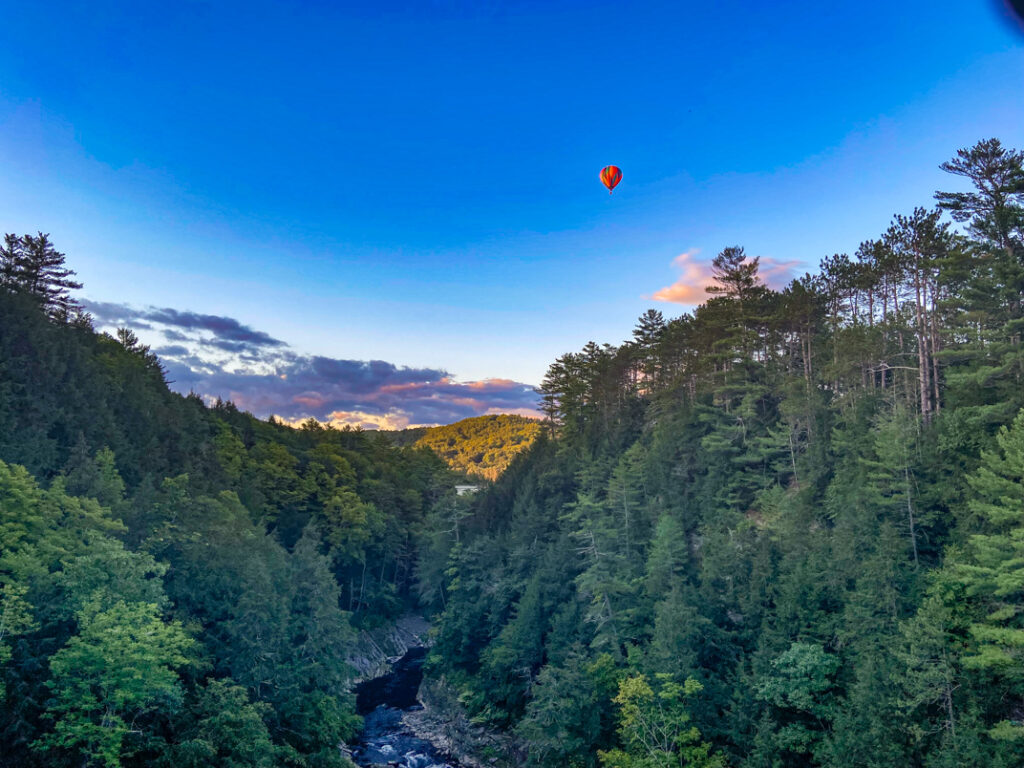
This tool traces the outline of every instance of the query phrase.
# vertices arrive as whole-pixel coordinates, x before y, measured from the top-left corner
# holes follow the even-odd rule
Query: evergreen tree
[[[57,251],[49,239],[49,235],[40,232],[35,236],[27,234],[19,238],[11,234],[6,234],[4,245],[0,250],[0,285],[15,291],[22,291],[38,300],[50,315],[68,319],[74,311],[80,309],[80,305],[70,297],[70,291],[80,289],[82,284],[72,279],[76,272],[65,267],[65,255]]]
[[[982,531],[971,536],[965,551],[951,567],[953,576],[976,607],[976,612],[968,628],[975,645],[963,658],[963,666],[997,678],[1005,688],[998,710],[1002,715],[989,732],[997,738],[1024,741],[1024,727],[1021,723],[1020,713],[1024,707],[1024,676],[1021,672],[1021,660],[1024,647],[1024,604],[1021,597],[1024,592],[1024,410],[1009,428],[1003,427],[997,436],[998,449],[984,454],[982,466],[969,479],[973,494],[969,501],[970,510],[980,519]]]
[[[562,666],[545,666],[537,677],[524,717],[517,727],[517,734],[529,743],[529,764],[543,767],[570,766],[577,768],[594,768],[597,762],[594,747],[601,744],[604,729],[601,693],[593,678],[583,649],[577,644],[571,648]]]
[[[976,192],[936,192],[936,198],[943,209],[948,210],[956,221],[968,223],[971,234],[980,239],[991,242],[1011,255],[1024,244],[1024,151],[1016,151],[1005,147],[995,138],[977,142],[973,147],[958,150],[956,158],[942,164],[941,168],[949,173],[969,179],[975,188]]]

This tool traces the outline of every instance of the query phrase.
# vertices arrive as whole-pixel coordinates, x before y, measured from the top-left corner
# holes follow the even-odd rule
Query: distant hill
[[[395,434],[395,440],[399,445],[412,444],[430,448],[443,458],[452,468],[474,476],[494,480],[507,468],[514,456],[529,447],[540,432],[540,421],[517,415],[500,414],[468,418],[450,425],[428,428],[411,429]]]

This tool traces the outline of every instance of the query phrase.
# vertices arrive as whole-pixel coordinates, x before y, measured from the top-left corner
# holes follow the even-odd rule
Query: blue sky
[[[509,400],[510,382],[488,390],[473,404],[458,387],[489,379],[536,385],[553,358],[590,340],[619,342],[650,305],[676,316],[688,307],[651,298],[678,281],[701,282],[707,260],[734,243],[776,265],[777,280],[881,232],[893,214],[929,204],[934,189],[959,186],[936,167],[961,147],[990,136],[1024,147],[1024,37],[1002,19],[995,2],[742,3],[547,2],[335,2],[17,3],[0,0],[7,44],[0,49],[0,225],[7,231],[47,231],[86,284],[84,295],[118,319],[137,322],[144,341],[205,354],[206,369],[189,386],[221,387],[258,411],[302,415],[295,390],[257,400],[258,380],[234,391],[223,373],[253,376],[252,361],[208,355],[211,330],[171,344],[175,326],[145,321],[153,307],[227,319],[282,343],[259,362],[265,377],[298,360],[387,361],[404,383],[432,384],[427,400],[467,403],[444,413],[385,399],[321,398],[338,412],[379,415],[364,423],[416,423],[529,405],[525,387]],[[610,197],[597,180],[602,165],[621,166],[624,180]],[[314,394],[339,382],[306,380]],[[690,297],[679,287],[660,296]]]

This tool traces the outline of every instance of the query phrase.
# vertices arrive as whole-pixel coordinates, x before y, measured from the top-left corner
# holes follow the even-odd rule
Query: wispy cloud
[[[98,328],[110,330],[124,326],[145,331],[148,344],[159,338],[153,349],[165,366],[172,387],[181,392],[194,392],[210,400],[225,399],[261,417],[275,416],[295,425],[310,417],[325,423],[387,429],[447,423],[470,416],[507,412],[536,415],[537,397],[533,387],[503,378],[460,383],[443,368],[412,368],[380,360],[358,361],[298,353],[282,341],[228,317],[152,307],[140,309],[118,304],[85,302]]]
[[[797,260],[780,261],[767,257],[762,257],[760,261],[760,274],[762,278],[769,287],[776,290],[784,288],[792,281],[805,266]]]
[[[243,324],[233,318],[172,309],[151,307],[140,309],[121,304],[85,301],[86,308],[98,322],[105,325],[126,326],[136,329],[151,329],[155,326],[163,327],[166,339],[175,341],[198,340],[204,336],[209,335],[205,341],[225,351],[240,352],[255,348],[281,348],[287,346],[284,342]]]
[[[672,264],[682,272],[678,280],[672,284],[662,288],[654,293],[652,297],[656,301],[670,302],[688,305],[697,305],[704,301],[708,296],[705,288],[712,283],[712,275],[709,262],[700,262],[695,259],[700,249],[691,249],[674,258]]]
[[[699,249],[691,249],[679,255],[672,260],[672,265],[681,271],[681,275],[675,282],[656,291],[650,298],[659,301],[694,306],[702,303],[711,297],[706,288],[714,282],[710,261],[698,260]],[[784,287],[799,269],[800,263],[796,261],[778,261],[769,257],[760,257],[759,273],[762,280],[770,287],[776,289]]]

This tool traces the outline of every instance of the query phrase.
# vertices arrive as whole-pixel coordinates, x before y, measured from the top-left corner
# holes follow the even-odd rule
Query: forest
[[[450,472],[429,449],[396,448],[382,435],[306,422],[300,429],[257,419],[222,401],[207,407],[200,398],[170,392],[159,359],[127,328],[114,337],[97,333],[69,293],[78,286],[62,255],[44,235],[6,236],[0,263],[0,766],[349,766],[337,747],[359,729],[346,660],[357,628],[380,624],[406,609],[414,580],[416,543],[433,508],[453,492]]]
[[[472,479],[495,480],[504,472],[516,455],[529,448],[541,430],[541,424],[535,419],[513,414],[490,414],[482,416],[466,418],[452,424],[434,427],[409,429],[391,434],[398,444],[411,444],[429,448],[442,457],[452,469],[464,473]]]
[[[938,192],[933,205],[896,215],[886,230],[777,291],[764,286],[757,257],[728,246],[714,260],[709,299],[692,313],[668,320],[652,309],[641,317],[629,342],[616,346],[592,343],[553,362],[540,389],[550,428],[471,509],[460,538],[421,552],[420,573],[440,576],[429,594],[439,616],[430,669],[456,687],[476,719],[514,732],[527,747],[529,765],[619,768],[857,766],[1015,766],[1024,764],[1024,246],[1024,154],[991,139],[962,150],[942,166],[957,192]]]
[[[888,229],[777,291],[765,286],[756,256],[728,246],[715,259],[708,301],[676,319],[649,310],[621,345],[591,343],[554,361],[538,392],[547,418],[535,441],[483,493],[455,498],[453,473],[431,449],[397,445],[387,436],[307,422],[298,429],[169,390],[159,359],[128,329],[100,334],[71,294],[81,287],[47,235],[6,236],[0,261],[0,764],[24,766],[344,766],[338,746],[359,730],[345,661],[355,627],[381,625],[414,605],[434,618],[428,676],[447,685],[478,724],[513,734],[530,766],[593,768],[724,768],[1017,766],[1024,760],[1024,155],[992,138],[963,149],[943,165],[956,192],[936,192],[934,205],[896,215]]]

